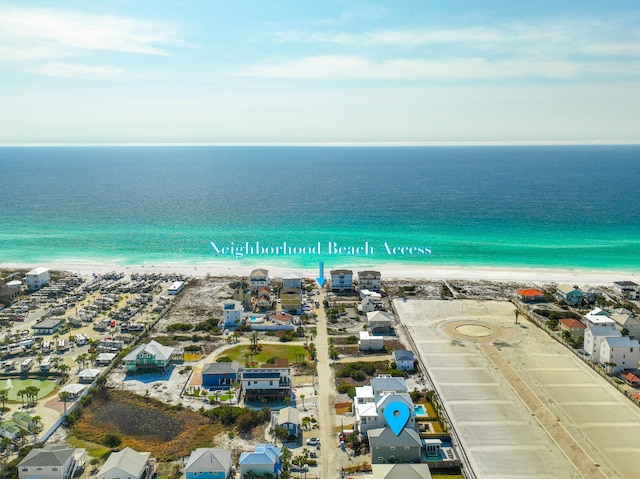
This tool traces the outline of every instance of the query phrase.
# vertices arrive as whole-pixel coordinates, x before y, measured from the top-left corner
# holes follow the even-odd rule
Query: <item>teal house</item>
[[[149,372],[160,371],[165,371],[169,368],[174,350],[174,348],[161,345],[154,340],[147,344],[139,346],[133,350],[123,359],[127,373]]]

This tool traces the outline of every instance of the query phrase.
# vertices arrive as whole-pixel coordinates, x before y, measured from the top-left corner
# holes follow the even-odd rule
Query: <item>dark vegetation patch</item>
[[[105,426],[117,429],[122,434],[133,436],[142,436],[152,438],[158,438],[159,441],[170,441],[180,434],[184,428],[177,418],[156,408],[150,409],[144,405],[109,402],[96,409],[93,414],[93,422],[106,424]]]

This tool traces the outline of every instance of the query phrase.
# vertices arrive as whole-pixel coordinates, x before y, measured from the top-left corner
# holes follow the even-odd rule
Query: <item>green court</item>
[[[13,401],[21,401],[22,399],[18,394],[18,392],[30,386],[38,387],[40,391],[38,395],[38,400],[48,395],[54,391],[56,385],[55,381],[44,379],[45,380],[35,379],[15,379],[12,378],[8,379],[4,379],[0,380],[0,389],[9,389],[8,400]]]

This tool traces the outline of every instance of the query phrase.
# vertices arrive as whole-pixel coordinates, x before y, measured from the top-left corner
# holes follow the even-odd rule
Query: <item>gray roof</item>
[[[372,479],[428,479],[432,478],[428,464],[424,463],[419,464],[372,464]]]
[[[204,366],[202,370],[202,374],[230,374],[232,373],[237,374],[241,367],[240,363],[236,362],[219,362],[217,363],[209,363]]]
[[[299,415],[299,411],[292,407],[285,407],[279,411],[278,416],[278,424],[281,425],[286,423],[290,423],[298,425],[300,424]]]
[[[422,446],[421,440],[419,434],[414,429],[406,427],[396,436],[392,430],[388,427],[383,427],[370,430],[368,432],[369,441],[372,449],[375,447],[388,447],[392,446],[399,447],[414,447],[421,448]]]
[[[340,274],[347,275],[352,275],[353,273],[353,271],[352,270],[342,269],[338,269],[334,270],[331,270],[330,273],[332,275],[342,275]]]
[[[358,272],[358,276],[360,277],[367,276],[372,276],[380,278],[381,274],[379,271],[367,270],[369,271],[362,271]]]
[[[60,324],[60,320],[56,319],[48,318],[38,323],[33,326],[32,325],[32,329],[50,329]]]
[[[149,452],[139,452],[127,447],[120,451],[111,453],[111,454],[101,468],[98,474],[98,477],[102,477],[112,469],[119,469],[125,472],[132,477],[140,477],[145,467],[150,454]]]
[[[193,472],[198,473],[205,472],[228,471],[231,466],[231,451],[214,448],[199,448],[194,451],[190,455],[185,466],[185,472]]]
[[[74,454],[75,450],[65,445],[47,445],[40,449],[32,449],[19,464],[19,466],[29,467],[34,466],[63,466],[70,457]]]
[[[250,273],[250,277],[254,278],[261,277],[267,277],[268,275],[268,270],[261,268],[259,268],[254,270]]]
[[[143,351],[147,352],[157,360],[166,360],[170,359],[172,354],[173,354],[174,348],[164,346],[157,342],[152,340],[151,342],[145,345],[139,346],[128,354],[124,359],[124,361],[131,361],[136,360],[138,355]]]
[[[395,360],[397,361],[404,360],[411,361],[415,360],[413,352],[408,350],[394,350],[392,354]]]
[[[382,391],[387,391],[406,392],[408,389],[406,383],[404,379],[399,377],[376,377],[369,380],[375,395]]]

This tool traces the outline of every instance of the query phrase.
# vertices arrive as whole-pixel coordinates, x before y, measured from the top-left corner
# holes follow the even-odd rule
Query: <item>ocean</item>
[[[373,267],[387,263],[431,267],[527,267],[640,271],[640,146],[306,147],[178,146],[114,147],[0,147],[0,170],[2,177],[2,207],[0,211],[0,261],[47,265],[48,261],[83,260],[129,265],[183,263],[187,264],[220,263],[310,268],[323,261],[326,268]]]

